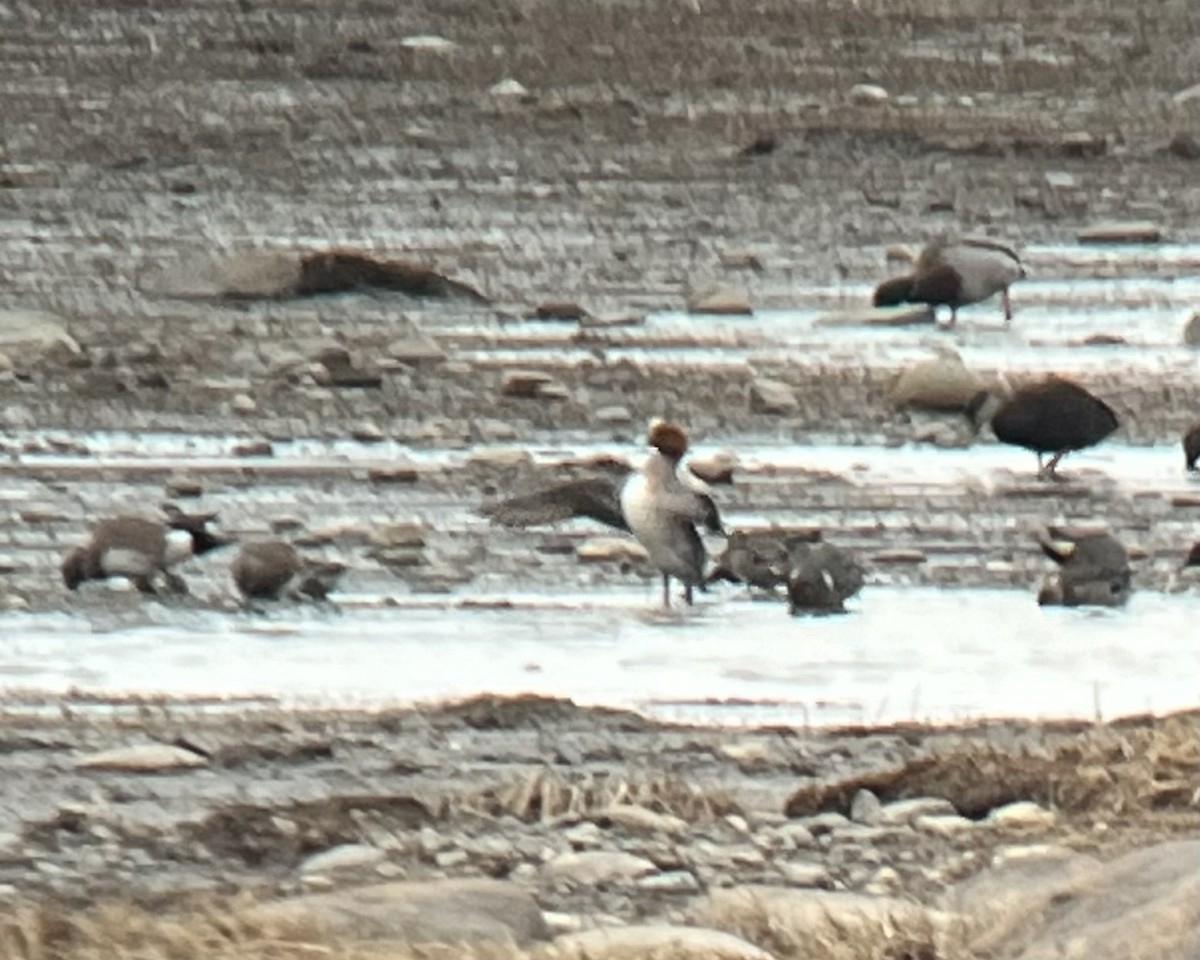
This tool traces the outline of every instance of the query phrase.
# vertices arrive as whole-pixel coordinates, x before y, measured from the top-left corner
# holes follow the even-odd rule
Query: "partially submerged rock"
[[[985,387],[983,380],[968,368],[957,352],[947,349],[936,356],[915,363],[900,374],[889,394],[890,401],[898,410],[915,409],[942,412],[964,412]]]
[[[147,292],[183,298],[266,299],[291,299],[366,289],[389,290],[413,296],[443,298],[458,296],[477,302],[487,302],[483,295],[468,285],[450,278],[430,267],[409,261],[380,259],[366,253],[347,249],[333,249],[324,251],[256,250],[225,256],[203,257],[175,265],[148,279],[143,285]]]
[[[733,315],[750,315],[754,312],[748,296],[745,290],[737,286],[728,284],[716,284],[699,290],[688,298],[687,311],[694,313]]]
[[[888,327],[933,325],[937,322],[934,310],[926,304],[895,307],[864,307],[859,309],[834,311],[818,317],[814,322],[814,326],[821,327],[878,326]]]
[[[1077,234],[1077,240],[1081,243],[1159,243],[1163,237],[1160,225],[1146,221],[1134,221],[1128,222],[1111,221],[1098,223],[1080,230]]]

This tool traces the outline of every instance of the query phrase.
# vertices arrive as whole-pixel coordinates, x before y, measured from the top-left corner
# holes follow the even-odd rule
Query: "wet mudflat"
[[[567,16],[545,4],[275,5],[270,12],[216,0],[156,10],[99,2],[6,9],[0,76],[7,139],[0,160],[0,440],[0,684],[5,691],[0,878],[4,898],[257,889],[266,896],[375,880],[503,876],[579,926],[662,918],[676,923],[700,887],[760,883],[893,892],[925,903],[1011,842],[1044,842],[1109,856],[1196,830],[1194,715],[1111,723],[1116,715],[1194,706],[1196,586],[1177,567],[1200,530],[1200,485],[1184,473],[1179,435],[1200,413],[1200,377],[1184,331],[1200,297],[1200,179],[1196,175],[1193,10],[1162,3],[1153,18],[1093,0],[1042,11],[973,3],[939,11],[893,4],[587,4]],[[691,615],[658,615],[653,573],[616,547],[589,563],[597,527],[498,531],[475,514],[484,500],[589,469],[596,455],[638,458],[646,420],[659,414],[686,422],[701,456],[728,450],[740,459],[733,486],[716,491],[729,526],[818,526],[867,565],[867,586],[845,617],[793,621],[782,603],[715,588]],[[65,593],[56,565],[97,516],[153,508],[166,498],[219,513],[223,530],[244,538],[284,528],[307,550],[349,564],[338,609],[239,611],[222,553],[185,567],[191,597],[151,603],[118,588]],[[797,786],[891,764],[899,743],[944,734],[886,731],[845,738],[827,725],[960,720],[992,714],[1085,720],[963,735],[964,768],[1017,739],[1013,765],[961,778],[1017,784],[986,803],[932,782],[869,786],[886,801],[941,792],[970,818],[1023,798],[1059,813],[1029,833],[906,834],[886,841],[845,833],[800,855],[777,836]],[[1035,482],[1033,456],[972,433],[963,417],[899,412],[888,400],[897,373],[948,344],[983,378],[1071,374],[1112,405],[1123,425],[1107,444],[1066,460],[1061,484]],[[996,301],[962,310],[955,330],[847,324],[881,278],[906,269],[894,255],[944,230],[991,234],[1020,248],[1030,276],[1012,288],[1017,317],[1005,327]],[[1122,611],[1040,610],[1033,595],[1048,566],[1034,539],[1046,523],[1104,523],[1133,551],[1134,597]],[[485,296],[416,297],[379,289],[304,296],[266,251],[324,251],[335,247],[424,264]],[[614,796],[688,821],[688,842],[649,841],[553,817],[604,808]],[[178,745],[206,762],[168,774],[98,773],[76,765],[95,751],[148,742]],[[655,717],[543,706],[509,715],[503,705],[444,712],[429,702],[486,690],[566,695]],[[632,853],[653,863],[600,885],[547,868],[546,850]],[[687,304],[715,284],[754,309],[744,316],[697,314]],[[369,849],[349,868],[305,865],[307,857],[348,843]],[[1101,221],[1137,222],[1136,242],[1093,242]],[[542,377],[549,387],[514,396],[513,374]],[[420,815],[379,806],[397,794],[419,799]],[[234,830],[247,794],[263,813]],[[650,776],[663,756],[673,756],[669,783]],[[1050,758],[1034,784],[1012,774]],[[789,400],[761,403],[768,382]]]

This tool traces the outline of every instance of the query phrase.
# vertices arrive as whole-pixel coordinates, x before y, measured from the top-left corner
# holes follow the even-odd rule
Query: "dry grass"
[[[82,910],[51,903],[19,906],[0,922],[0,956],[6,960],[450,960],[455,957],[476,960],[521,960],[529,955],[519,950],[500,947],[465,947],[457,945],[412,946],[393,943],[339,943],[315,933],[283,928],[240,917],[249,902],[243,898],[195,902],[166,914],[127,904],[109,903]]]
[[[599,813],[615,804],[631,804],[694,822],[716,818],[738,810],[728,795],[720,791],[708,790],[671,776],[614,778],[590,773],[578,779],[570,779],[547,767],[509,784],[466,794],[452,805],[460,809],[485,813],[490,816],[514,816],[526,822],[543,821],[559,817],[584,817]]]

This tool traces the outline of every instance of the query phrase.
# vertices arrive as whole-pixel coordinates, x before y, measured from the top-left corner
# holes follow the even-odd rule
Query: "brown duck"
[[[318,600],[325,600],[345,569],[345,565],[335,561],[320,561],[302,556],[292,545],[280,540],[252,541],[241,547],[231,564],[231,574],[239,591],[247,601],[258,599],[276,600],[285,597],[292,599],[307,597]]]
[[[95,525],[88,540],[68,553],[61,564],[62,579],[69,590],[77,590],[85,581],[127,577],[141,593],[157,593],[155,582],[160,576],[169,592],[187,593],[186,583],[171,569],[190,558],[208,552],[231,542],[210,531],[207,525],[215,519],[216,513],[185,514],[171,503],[163,506],[167,522],[135,516],[119,516],[102,520]]]
[[[1039,540],[1043,553],[1058,565],[1058,572],[1043,583],[1038,594],[1038,605],[1079,606],[1083,605],[1122,606],[1127,602],[1131,588],[1131,574],[1127,551],[1116,538],[1106,532],[1075,532],[1068,529],[1052,528]]]
[[[1026,275],[1018,255],[1010,248],[1000,243],[980,238],[954,240],[943,238],[930,243],[922,250],[910,274],[889,279],[878,285],[874,291],[873,302],[875,306],[891,306],[907,303],[925,303],[935,308],[940,305],[950,306],[951,312],[950,326],[955,326],[958,308],[985,300],[998,293],[1002,294],[1005,322],[1011,322],[1012,310],[1009,288],[1012,283]]]
[[[1193,472],[1197,470],[1197,463],[1200,459],[1200,420],[1190,426],[1184,435],[1182,441],[1185,457],[1186,470]]]
[[[1057,376],[1051,376],[1041,381],[1018,388],[1009,398],[1001,400],[993,393],[983,391],[974,399],[968,412],[978,427],[987,420],[999,442],[1029,449],[1038,455],[1038,478],[1057,479],[1056,466],[1066,454],[1096,445],[1113,433],[1120,424],[1115,413],[1105,402],[1074,382]],[[1043,465],[1044,454],[1051,454],[1050,460]]]

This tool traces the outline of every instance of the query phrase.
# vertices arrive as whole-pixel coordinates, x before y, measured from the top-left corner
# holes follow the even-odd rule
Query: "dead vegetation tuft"
[[[7,960],[452,960],[521,960],[529,955],[513,948],[494,946],[427,945],[417,946],[394,942],[340,943],[315,929],[305,930],[252,916],[247,910],[251,903],[248,897],[198,899],[165,913],[126,903],[111,902],[80,910],[63,903],[23,904],[12,909],[0,921],[0,956]]]
[[[640,806],[657,813],[668,814],[690,822],[709,820],[739,811],[728,794],[703,788],[671,776],[657,776],[644,778],[619,778],[590,773],[578,778],[568,778],[546,767],[507,785],[493,786],[463,796],[452,805],[464,811],[477,812],[496,817],[513,816],[526,822],[596,815],[616,805]]]

